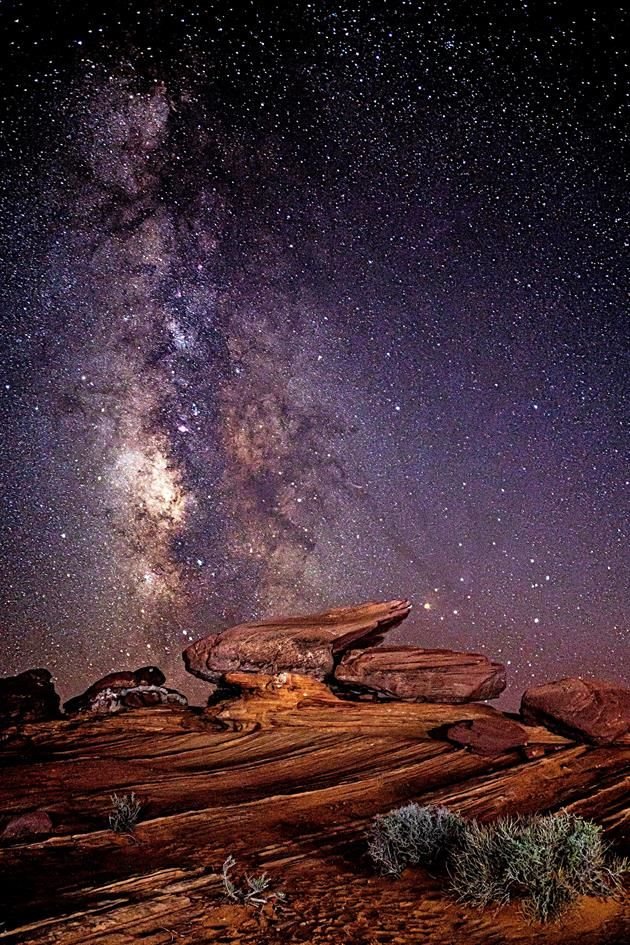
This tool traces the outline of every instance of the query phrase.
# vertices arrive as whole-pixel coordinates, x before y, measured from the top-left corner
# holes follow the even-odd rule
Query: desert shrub
[[[131,833],[138,821],[142,808],[142,804],[136,799],[135,792],[128,795],[120,795],[115,794],[111,795],[112,809],[109,815],[109,823],[112,830],[118,833]]]
[[[443,866],[449,871],[451,889],[458,899],[481,907],[520,900],[527,918],[545,922],[552,921],[562,915],[580,895],[604,897],[614,895],[621,890],[624,874],[630,871],[630,862],[610,856],[600,826],[570,813],[501,818],[486,825],[473,820],[467,821],[444,807],[422,806],[412,803],[375,818],[368,834],[368,852],[376,868],[382,873],[397,876],[408,866]]]
[[[234,857],[230,855],[224,862],[222,868],[222,878],[225,897],[233,902],[255,905],[261,907],[267,904],[272,899],[283,901],[286,895],[280,891],[271,889],[271,880],[266,873],[251,877],[246,874],[239,884],[232,878],[231,874],[236,864]]]
[[[379,872],[398,876],[408,866],[420,865],[427,866],[442,866],[462,841],[466,828],[466,823],[460,816],[443,807],[412,803],[376,817],[368,834],[368,854]]]
[[[480,906],[486,906],[491,903],[504,904],[514,899],[522,900],[524,913],[530,918],[545,922],[555,920],[581,895],[609,896],[620,889],[623,875],[629,868],[627,861],[610,859],[600,826],[578,816],[563,812],[557,814],[507,818],[485,825],[471,822],[466,830],[463,843],[453,854],[450,867],[452,889],[459,899]]]

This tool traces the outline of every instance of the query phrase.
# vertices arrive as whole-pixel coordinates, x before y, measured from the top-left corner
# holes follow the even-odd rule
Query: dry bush
[[[408,866],[442,866],[461,842],[466,829],[466,822],[458,815],[443,807],[412,803],[376,817],[368,834],[368,853],[379,872],[398,876]]]
[[[604,897],[613,896],[621,892],[624,876],[630,869],[629,861],[610,856],[598,824],[567,812],[501,818],[489,824],[467,821],[444,807],[410,804],[376,817],[368,834],[368,853],[380,873],[398,876],[407,866],[444,867],[450,876],[450,889],[459,900],[483,907],[493,904],[503,905],[515,900],[521,901],[525,915],[531,920],[547,922],[557,919],[582,895]]]
[[[111,795],[112,809],[109,815],[109,823],[112,830],[118,833],[131,833],[138,821],[142,808],[142,804],[136,799],[135,792],[128,795],[120,795],[115,794]]]

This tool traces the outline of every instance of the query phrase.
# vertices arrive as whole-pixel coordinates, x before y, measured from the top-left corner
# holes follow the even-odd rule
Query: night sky
[[[416,607],[392,640],[482,652],[508,663],[508,706],[533,682],[579,673],[622,680],[628,668],[628,158],[630,103],[627,8],[569,2],[445,2],[137,3],[4,0],[0,8],[0,256],[1,262],[0,675],[47,665],[66,697],[112,669],[157,663],[183,691],[196,692],[179,655],[189,640],[238,620],[406,595]]]

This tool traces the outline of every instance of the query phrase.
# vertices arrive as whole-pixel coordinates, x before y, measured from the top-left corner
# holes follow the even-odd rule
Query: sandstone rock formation
[[[173,705],[186,706],[188,702],[187,698],[177,691],[161,686],[137,686],[127,688],[115,689],[107,688],[96,694],[82,710],[97,713],[113,713],[125,708],[147,708],[160,705]]]
[[[527,745],[529,738],[527,729],[522,725],[504,716],[498,714],[491,717],[462,721],[449,728],[446,735],[449,741],[483,755],[494,756],[519,748],[523,748]],[[544,750],[540,750],[540,755],[544,754]]]
[[[373,816],[410,801],[444,805],[479,820],[563,808],[596,820],[622,853],[630,840],[627,784],[630,776],[630,736],[618,735],[627,729],[627,691],[607,683],[566,680],[528,691],[523,699],[524,726],[493,707],[467,700],[489,698],[503,689],[503,667],[479,655],[408,647],[372,647],[410,611],[406,600],[336,610],[321,615],[244,625],[195,643],[184,655],[196,675],[221,681],[212,706],[190,710],[181,695],[165,688],[163,674],[155,667],[107,675],[67,705],[74,718],[25,718],[0,732],[0,811],[4,812],[0,842],[0,938],[31,945],[110,945],[114,941],[161,945],[174,941],[279,945],[369,945],[374,940],[389,945],[431,940],[432,945],[484,945],[493,940],[520,945],[606,945],[623,941],[630,922],[630,899],[586,900],[565,924],[532,929],[517,909],[475,910],[456,902],[429,872],[415,869],[395,883],[365,870],[365,828]],[[220,867],[232,853],[248,876],[266,871],[287,895],[280,909],[257,909],[225,903]],[[146,812],[130,837],[107,829],[113,794],[138,796]],[[532,723],[537,717],[573,738],[614,739],[614,744],[573,744],[562,735]]]
[[[270,620],[237,626],[197,641],[185,650],[183,655],[187,670],[195,675],[212,682],[224,685],[228,674],[245,672],[272,675],[284,672],[308,675],[331,682],[339,692],[363,698],[370,692],[373,698],[421,702],[457,703],[494,698],[506,687],[504,666],[477,654],[458,653],[447,650],[428,650],[410,646],[378,647],[373,645],[382,641],[385,633],[407,616],[411,606],[405,599],[336,609],[316,615]]]
[[[95,682],[82,694],[66,702],[64,706],[66,713],[71,715],[80,712],[113,713],[125,708],[136,708],[163,705],[187,705],[187,698],[177,691],[164,687],[165,677],[160,669],[151,665],[134,671],[122,671],[109,674]]]
[[[91,709],[94,701],[101,692],[110,691],[117,691],[139,687],[161,687],[165,682],[165,676],[159,668],[154,666],[147,666],[134,671],[120,671],[110,673],[96,681],[83,693],[67,701],[64,705],[64,711],[68,714]]]
[[[524,693],[521,704],[521,713],[525,721],[532,721],[565,735],[597,744],[612,744],[630,732],[630,689],[604,680],[575,678],[570,677],[531,688]]]
[[[27,722],[43,721],[56,718],[60,715],[59,707],[60,699],[55,690],[50,672],[42,667],[25,671],[16,676],[0,678],[0,727]]]
[[[504,945],[610,945],[627,941],[630,899],[622,896],[602,902],[588,896],[565,922],[531,927],[516,907],[483,910],[466,907],[447,894],[443,880],[422,869],[410,870],[397,882],[373,874],[365,864],[365,829],[373,816],[408,802],[440,804],[485,821],[506,814],[566,809],[602,823],[610,842],[628,842],[630,745],[577,745],[538,727],[527,726],[530,744],[538,746],[540,757],[528,762],[521,751],[490,757],[456,747],[440,733],[458,722],[502,717],[492,705],[391,702],[369,704],[337,699],[327,685],[309,676],[232,674],[226,680],[241,695],[202,712],[160,707],[99,717],[91,713],[22,727],[0,743],[0,810],[18,815],[37,809],[52,813],[55,836],[0,845],[0,919],[8,928],[0,937],[13,945],[171,945],[177,941],[189,945],[372,945],[456,945]],[[276,912],[226,904],[220,866],[231,853],[249,876],[265,871],[288,898]],[[132,836],[117,835],[107,828],[112,794],[135,793],[147,807]]]
[[[406,646],[350,650],[344,654],[335,671],[335,680],[349,686],[361,686],[386,696],[405,701],[420,702],[455,703],[486,700],[497,697],[505,687],[505,671],[502,664],[492,662],[483,655]]]
[[[344,652],[354,647],[380,642],[386,632],[399,623],[408,615],[412,605],[407,601],[398,599],[386,602],[370,602],[362,605],[339,608],[315,615],[281,618],[254,623],[242,624],[203,638],[190,645],[183,653],[186,668],[194,675],[211,682],[219,682],[225,673],[240,671],[273,674],[285,671],[309,675],[322,679],[332,674],[336,662]]]

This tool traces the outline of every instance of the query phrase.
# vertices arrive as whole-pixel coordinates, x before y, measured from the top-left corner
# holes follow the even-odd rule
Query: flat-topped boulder
[[[126,708],[150,707],[157,705],[187,705],[187,698],[180,693],[164,686],[165,676],[157,666],[147,666],[134,671],[122,671],[110,673],[93,683],[84,693],[69,700],[64,706],[66,713],[71,715],[80,712],[111,713]]]
[[[426,649],[410,646],[393,646],[353,650],[345,653],[335,671],[335,680],[347,686],[364,688],[390,698],[413,702],[459,703],[496,698],[505,689],[505,669],[502,664],[490,661],[485,655],[457,652],[444,649]]]
[[[513,720],[498,714],[494,716],[461,721],[447,729],[446,736],[449,741],[462,747],[466,747],[478,754],[494,756],[526,746],[529,740],[529,735],[526,727]]]
[[[382,602],[369,602],[361,605],[338,608],[314,615],[278,618],[252,623],[245,623],[199,639],[184,651],[183,657],[187,670],[200,678],[216,683],[227,673],[246,672],[275,675],[281,672],[291,672],[323,679],[332,674],[336,664],[344,653],[353,648],[371,645],[382,641],[384,634],[407,617],[411,608],[409,601],[401,599]]]
[[[522,719],[543,725],[565,736],[597,744],[610,744],[622,739],[630,730],[630,689],[604,680],[568,677],[531,688],[524,693],[521,704]]]
[[[42,667],[26,671],[14,676],[0,678],[0,727],[28,722],[48,721],[60,717],[60,698],[55,689],[50,672]]]

